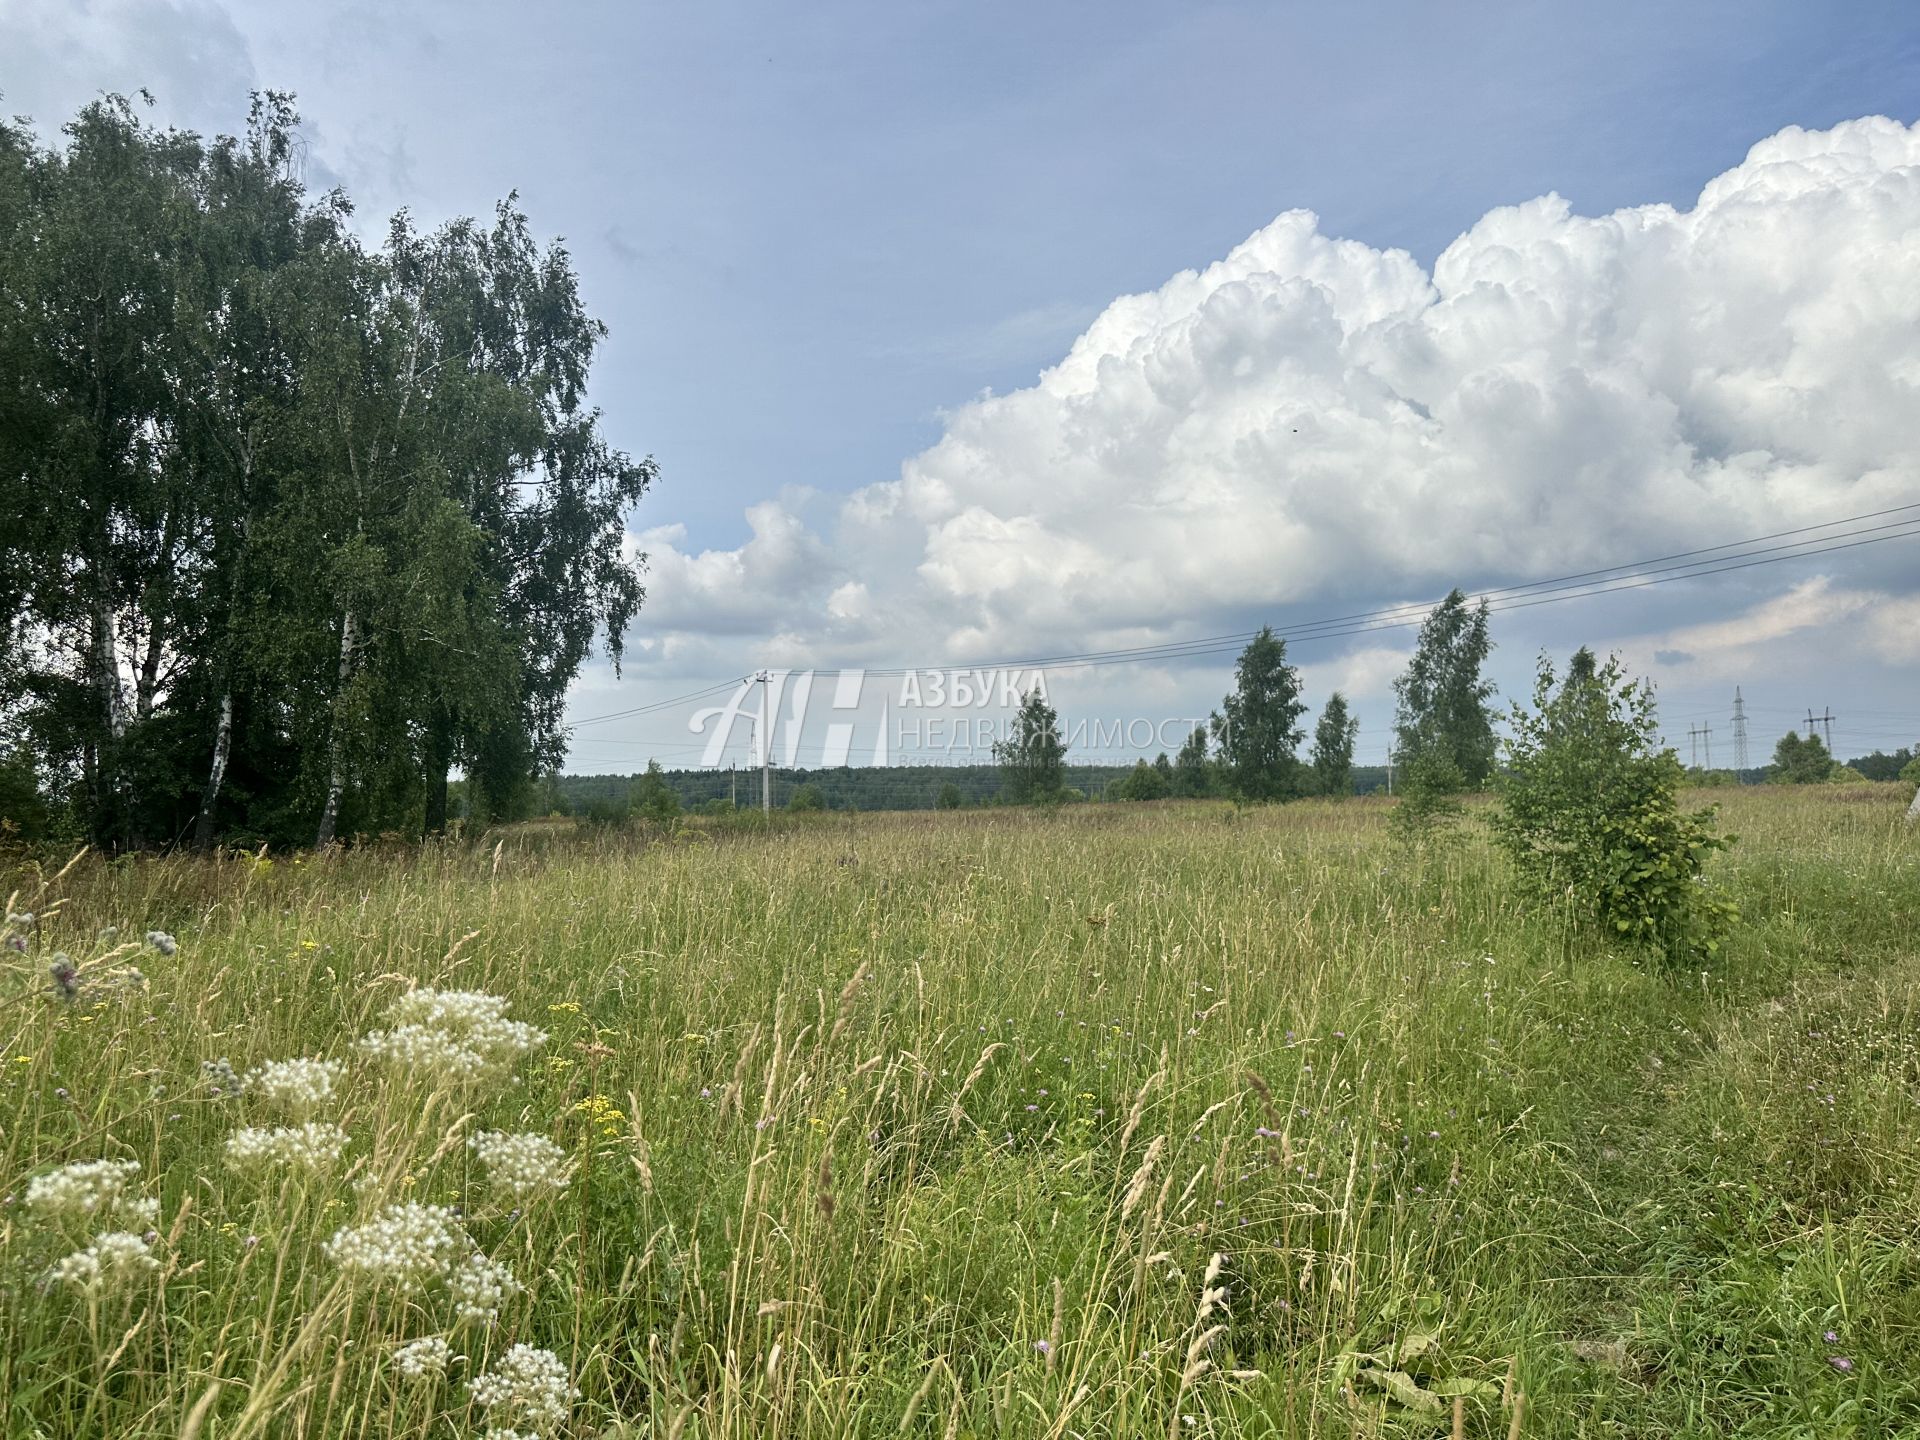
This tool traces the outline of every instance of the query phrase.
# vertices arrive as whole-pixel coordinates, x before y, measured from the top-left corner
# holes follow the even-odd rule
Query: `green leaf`
[[[1369,1367],[1359,1371],[1360,1376],[1385,1390],[1391,1398],[1403,1406],[1421,1413],[1438,1414],[1442,1408],[1440,1399],[1420,1386],[1409,1374],[1399,1370],[1386,1370]]]
[[[1461,1377],[1444,1379],[1430,1382],[1428,1389],[1432,1394],[1444,1398],[1464,1397],[1468,1398],[1495,1399],[1500,1395],[1500,1387],[1490,1382]]]
[[[1432,1332],[1416,1331],[1409,1334],[1402,1342],[1397,1351],[1397,1363],[1403,1368],[1412,1360],[1431,1351],[1438,1344],[1438,1336]]]

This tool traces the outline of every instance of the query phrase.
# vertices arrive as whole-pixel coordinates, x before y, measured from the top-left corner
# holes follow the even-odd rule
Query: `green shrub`
[[[1714,807],[1684,813],[1676,800],[1685,773],[1672,750],[1658,747],[1652,687],[1625,677],[1616,657],[1600,667],[1584,648],[1574,656],[1564,683],[1558,686],[1550,661],[1540,661],[1531,711],[1517,704],[1512,711],[1502,808],[1493,821],[1495,834],[1529,887],[1544,900],[1566,897],[1591,913],[1609,934],[1656,950],[1669,963],[1678,964],[1715,954],[1738,912],[1705,885],[1704,870],[1709,855],[1733,842],[1713,832]]]
[[[1457,797],[1466,784],[1461,771],[1446,752],[1436,747],[1416,752],[1402,768],[1401,799],[1389,817],[1389,831],[1400,844],[1415,848],[1448,834],[1464,808]]]
[[[677,794],[668,783],[658,762],[650,759],[645,773],[636,780],[630,790],[629,805],[632,813],[656,824],[672,825],[683,811]]]

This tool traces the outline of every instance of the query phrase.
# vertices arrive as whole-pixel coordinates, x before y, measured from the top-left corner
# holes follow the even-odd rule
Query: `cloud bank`
[[[652,597],[642,622],[657,653],[685,656],[750,635],[763,641],[749,660],[784,664],[961,661],[1148,641],[1292,603],[1407,596],[1561,574],[1920,499],[1920,130],[1876,117],[1813,133],[1792,127],[1763,141],[1684,210],[1658,204],[1586,218],[1555,194],[1488,213],[1426,269],[1407,253],[1324,236],[1311,212],[1286,212],[1213,264],[1111,303],[1033,387],[974,400],[947,415],[943,437],[889,480],[843,495],[772,498],[747,512],[752,537],[738,548],[689,553],[674,528],[634,537],[653,557]],[[1911,664],[1913,647],[1888,639],[1882,655]]]

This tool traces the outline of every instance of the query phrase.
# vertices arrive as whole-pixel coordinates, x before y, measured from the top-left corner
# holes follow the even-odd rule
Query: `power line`
[[[1896,540],[1920,538],[1920,515],[1854,530],[1752,549],[1767,542],[1920,510],[1918,502],[1664,556],[1478,592],[1470,598],[1487,603],[1492,614],[1702,578]],[[968,665],[971,669],[1090,668],[1207,657],[1240,648],[1258,633],[1249,631],[1177,642]],[[1436,601],[1402,604],[1284,627],[1283,639],[1296,644],[1411,627],[1423,623]],[[737,676],[693,692],[572,722],[568,730],[655,713],[736,688],[751,677]],[[904,676],[926,667],[864,668],[864,674],[877,678]],[[818,672],[856,667],[815,667]]]
[[[746,677],[736,677],[687,694],[618,711],[590,717],[572,723],[565,728],[572,730],[609,721],[653,713],[713,695],[731,689],[744,682]]]
[[[1563,577],[1477,593],[1469,599],[1512,597],[1489,605],[1490,614],[1699,578],[1893,540],[1920,537],[1920,516],[1913,519],[1762,550],[1751,550],[1685,565],[1610,567],[1623,572],[1612,579],[1584,583],[1577,577]],[[1257,633],[1250,631],[1154,645],[994,662],[970,662],[968,669],[1095,668],[1116,664],[1147,663],[1202,657],[1241,647]],[[1423,602],[1280,627],[1289,645],[1420,625],[1435,602]],[[876,677],[901,676],[921,667],[866,668],[864,674]],[[1718,550],[1754,542],[1731,542]],[[1898,533],[1873,533],[1897,529]]]

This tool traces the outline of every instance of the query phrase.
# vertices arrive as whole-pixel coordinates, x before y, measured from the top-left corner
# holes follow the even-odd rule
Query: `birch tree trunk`
[[[315,841],[316,847],[326,847],[334,839],[339,807],[345,785],[345,754],[342,706],[351,672],[357,637],[357,622],[353,611],[349,609],[343,618],[341,647],[334,704],[334,716],[329,735],[329,780],[326,798]]]
[[[197,817],[193,842],[195,850],[206,851],[212,847],[215,812],[230,754],[233,704],[231,684],[223,688],[209,778]]]

